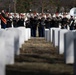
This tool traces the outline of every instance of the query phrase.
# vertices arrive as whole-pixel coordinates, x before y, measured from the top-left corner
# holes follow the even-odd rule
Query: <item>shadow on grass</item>
[[[22,54],[24,55],[17,56],[15,59],[16,62],[41,62],[54,64],[57,63],[64,63],[64,60],[62,56],[60,57],[56,56],[55,58],[55,56],[45,55],[31,54]]]
[[[66,72],[64,73],[57,73],[59,72],[55,73],[51,73],[42,71],[41,72],[37,71],[32,71],[26,70],[25,72],[21,71],[23,72],[19,71],[12,71],[14,70],[10,71],[7,70],[6,75],[73,75],[75,74],[70,74]]]
[[[38,39],[34,38],[36,39],[32,39],[25,43],[21,49],[22,50],[20,55],[15,57],[15,64],[6,66],[6,75],[73,75],[73,65],[69,65],[67,66],[64,62],[64,56],[62,55],[58,55],[58,52],[57,47],[55,48],[51,45],[53,44],[47,44],[49,43],[44,40],[45,39],[40,38],[42,39],[36,38]]]

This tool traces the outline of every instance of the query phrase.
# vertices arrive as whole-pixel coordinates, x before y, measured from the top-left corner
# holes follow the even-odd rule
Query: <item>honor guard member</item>
[[[31,28],[30,24],[30,20],[28,18],[26,21],[26,28]]]
[[[12,16],[9,12],[8,16],[6,28],[8,28],[12,27]]]
[[[34,36],[33,31],[33,25],[32,27],[34,20],[34,19],[32,15],[29,19],[30,23],[31,33],[32,38]]]
[[[17,23],[17,19],[16,14],[15,12],[13,19],[13,27],[18,27]]]
[[[54,25],[55,27],[59,27],[59,17],[57,12],[55,15],[54,21]]]
[[[71,18],[70,17],[69,22],[70,30],[74,30],[75,29],[74,24],[74,19],[72,15]]]
[[[45,21],[45,17],[42,17],[39,23],[38,31],[39,33],[39,37],[44,37],[44,33]]]
[[[6,27],[7,22],[5,12],[3,9],[1,12],[0,19],[1,17],[1,28],[5,29]]]
[[[38,23],[38,18],[35,16],[32,21],[33,21],[31,25],[31,33],[33,37],[36,37],[36,31]]]
[[[57,15],[55,18],[55,27],[59,27],[59,17]]]
[[[45,28],[46,28],[50,29],[51,27],[51,18],[49,16],[45,21]]]
[[[76,16],[74,19],[74,27],[76,30]]]
[[[61,24],[62,25],[61,28],[63,29],[67,29],[68,21],[68,17],[67,19],[66,14],[63,14],[63,16]]]
[[[51,27],[55,27],[55,17],[52,17],[51,23],[52,21],[51,26]]]
[[[24,27],[24,15],[21,14],[20,16],[17,24],[18,24],[18,27]]]

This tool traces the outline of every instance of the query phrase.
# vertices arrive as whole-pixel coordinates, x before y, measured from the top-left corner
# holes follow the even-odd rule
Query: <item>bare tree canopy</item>
[[[0,0],[0,10],[4,9],[8,11],[12,12],[16,11],[14,12],[31,12],[29,11],[34,12],[58,12],[69,11],[69,9],[76,6],[76,0]],[[15,2],[16,2],[16,3],[15,4]]]

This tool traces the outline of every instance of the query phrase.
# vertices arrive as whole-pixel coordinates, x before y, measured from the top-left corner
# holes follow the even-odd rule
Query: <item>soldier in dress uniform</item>
[[[60,27],[63,29],[67,29],[67,26],[69,22],[68,17],[67,19],[66,14],[63,14],[63,17],[61,23],[62,26]]]
[[[6,28],[8,28],[12,27],[12,16],[9,12],[8,16]]]
[[[52,21],[51,26],[51,27],[55,27],[55,17],[52,17],[51,23]]]
[[[18,23],[17,25],[18,20],[16,16],[16,13],[14,13],[13,22],[13,27],[18,27]]]
[[[45,22],[45,17],[42,17],[39,21],[38,31],[39,35],[39,37],[44,37],[45,32],[44,34]]]
[[[4,10],[2,10],[0,15],[1,23],[1,28],[5,29],[6,27],[7,22],[7,18]]]
[[[26,28],[31,28],[30,23],[30,19],[27,19],[26,22]]]
[[[74,19],[74,27],[76,30],[76,16]]]
[[[24,27],[24,15],[21,14],[21,16],[18,21],[17,23],[18,27]]]
[[[36,37],[36,31],[38,23],[38,19],[36,15],[35,17],[30,19],[31,20],[30,25],[31,23],[31,33],[33,37]]]
[[[33,31],[33,27],[32,27],[34,20],[34,19],[32,15],[29,19],[30,23],[31,33],[32,38],[34,36]]]
[[[74,24],[74,19],[72,15],[71,18],[70,17],[69,22],[70,30],[74,30],[75,29]]]
[[[55,26],[55,27],[59,27],[59,17],[57,15],[55,18],[55,24],[54,22]]]
[[[45,21],[45,28],[46,28],[50,29],[51,27],[51,18],[49,16]]]
[[[55,15],[54,22],[54,27],[59,27],[59,16],[58,15],[60,14],[56,13]]]

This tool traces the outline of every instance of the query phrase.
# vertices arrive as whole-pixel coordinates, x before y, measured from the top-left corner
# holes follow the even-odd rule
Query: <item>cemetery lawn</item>
[[[44,38],[35,37],[37,38],[32,38],[28,41],[23,44],[21,49],[20,50],[21,52],[19,56],[15,56],[15,64],[11,65],[7,65],[6,68],[6,75],[73,75],[73,65],[69,64],[70,65],[66,65],[64,61],[64,55],[59,55],[58,52],[58,48],[53,47],[52,43],[49,42],[49,43],[44,40]]]

